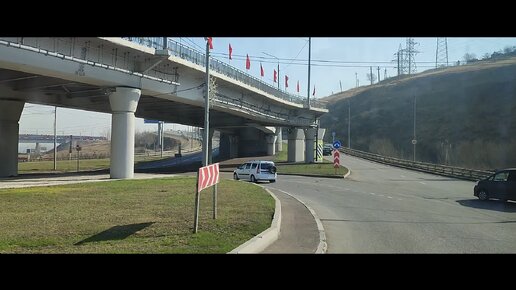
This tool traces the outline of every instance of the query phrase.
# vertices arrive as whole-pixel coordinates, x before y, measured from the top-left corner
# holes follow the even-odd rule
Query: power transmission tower
[[[357,72],[355,72],[356,83],[356,87],[360,86],[359,85],[358,77],[357,76]]]
[[[420,52],[416,50],[415,49],[415,45],[419,43],[414,42],[413,38],[407,38],[406,41],[406,46],[405,50],[406,50],[405,58],[405,62],[408,67],[408,73],[409,75],[416,72],[416,68],[415,55]]]
[[[378,82],[379,84],[380,80],[380,67],[378,66],[377,68]]]
[[[448,55],[447,38],[437,38],[436,53],[436,64],[435,62],[436,67],[447,66],[448,66]]]

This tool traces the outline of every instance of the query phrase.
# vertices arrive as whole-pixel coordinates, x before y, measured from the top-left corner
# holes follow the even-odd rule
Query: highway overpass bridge
[[[202,127],[204,123],[205,57],[202,53],[165,38],[46,38],[0,37],[0,142],[0,176],[17,176],[18,123],[25,102],[102,112],[112,114],[111,158],[110,173],[112,178],[132,178],[134,170],[134,117],[139,117]],[[314,158],[314,140],[317,133],[321,139],[325,130],[316,131],[317,119],[327,111],[321,103],[314,102],[307,104],[306,100],[277,89],[229,65],[214,59],[209,62],[215,90],[211,101],[210,116],[210,137],[216,129],[221,132],[220,155],[226,157],[232,157],[265,154],[274,154],[276,149],[281,150],[281,128],[288,129],[289,161],[299,161],[312,162]]]

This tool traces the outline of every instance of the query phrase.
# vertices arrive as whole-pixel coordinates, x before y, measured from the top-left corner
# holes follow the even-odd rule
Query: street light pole
[[[413,146],[413,160],[415,163],[416,159],[416,146],[417,142],[416,135],[416,97],[414,94],[413,114],[414,118],[413,123],[414,121],[413,128],[413,142],[412,140]]]
[[[280,90],[280,73],[279,58],[278,58],[275,56],[265,52],[261,52],[264,54],[275,58],[278,62],[277,66],[278,74],[278,79],[277,77],[278,85],[278,90]]]
[[[309,110],[310,108],[310,81],[311,63],[311,37],[309,37],[309,42],[308,59],[308,80],[307,97],[307,106]]]

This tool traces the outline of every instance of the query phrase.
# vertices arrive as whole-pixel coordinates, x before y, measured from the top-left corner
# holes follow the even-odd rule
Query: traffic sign
[[[162,121],[149,119],[144,119],[144,123],[147,124],[156,124],[161,122]]]
[[[416,145],[417,144],[417,140],[415,139],[413,139],[412,142],[412,144]]]
[[[337,142],[336,140],[333,144],[333,146],[335,149],[339,149],[341,146],[341,142],[337,140]]]
[[[338,150],[334,150],[333,154],[334,158],[334,168],[338,168],[340,165],[340,152]]]
[[[219,181],[219,163],[214,164],[199,168],[198,177],[198,187],[197,191],[199,192],[204,189],[213,185],[217,184]]]

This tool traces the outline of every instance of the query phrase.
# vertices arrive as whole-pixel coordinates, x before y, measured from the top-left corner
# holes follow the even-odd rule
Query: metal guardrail
[[[465,168],[442,165],[437,164],[413,161],[391,157],[381,155],[347,148],[340,148],[339,151],[350,155],[369,160],[399,167],[446,176],[476,181],[487,177],[494,173],[494,171],[486,171],[469,169]]]
[[[215,71],[236,80],[256,88],[260,90],[285,100],[295,103],[302,104],[306,107],[307,105],[306,99],[287,93],[286,91],[280,90],[232,66],[211,57],[210,62],[210,68]],[[201,66],[205,67],[205,54],[175,41],[167,38],[167,48],[171,53],[171,54]],[[138,44],[157,49],[164,49],[163,37],[122,37],[122,38]],[[311,100],[310,103],[312,107],[321,108],[326,108],[326,103],[321,101]]]

